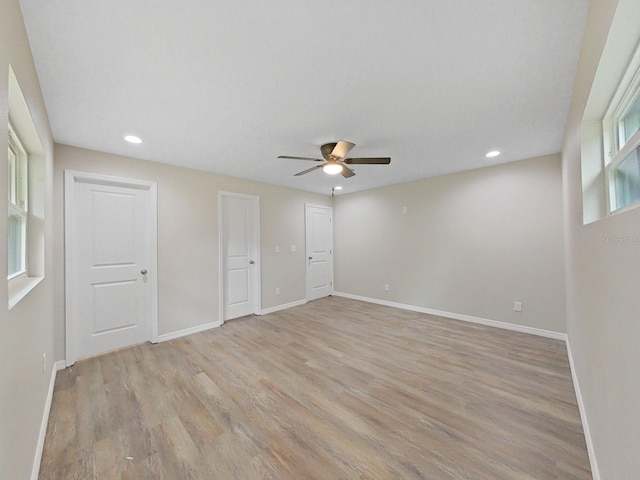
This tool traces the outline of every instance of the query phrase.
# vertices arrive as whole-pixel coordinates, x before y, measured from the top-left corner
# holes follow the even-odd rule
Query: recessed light
[[[341,186],[336,186],[335,185],[334,190],[342,190],[343,187]]]
[[[125,140],[130,143],[138,144],[142,143],[142,141],[139,137],[132,135],[128,135],[124,137]]]
[[[496,157],[497,156],[502,152],[495,150],[487,153],[486,156],[488,158]]]

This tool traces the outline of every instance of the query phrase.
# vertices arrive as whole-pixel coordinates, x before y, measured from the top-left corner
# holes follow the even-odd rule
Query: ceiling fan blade
[[[351,169],[345,165],[341,165],[343,166],[343,170],[340,172],[341,174],[344,178],[348,178],[354,176],[355,174],[355,172]]]
[[[340,140],[336,145],[332,151],[330,155],[338,159],[341,159],[347,155],[349,151],[355,147],[355,144],[350,142]]]
[[[299,176],[304,175],[313,171],[319,168],[322,168],[323,165],[318,165],[297,173],[293,176]]]
[[[319,161],[323,161],[323,160],[315,158],[306,157],[288,156],[281,155],[276,158],[283,159],[291,159],[302,160]]]
[[[391,159],[388,157],[381,157],[377,158],[348,158],[343,160],[344,163],[349,164],[355,165],[360,164],[390,164]]]

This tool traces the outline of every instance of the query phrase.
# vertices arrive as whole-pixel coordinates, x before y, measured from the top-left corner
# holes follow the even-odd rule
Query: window
[[[605,155],[605,176],[608,190],[609,212],[615,212],[630,206],[640,205],[640,48],[635,53],[631,62],[615,94],[603,121],[603,127]]]
[[[27,237],[28,203],[28,164],[26,152],[13,128],[9,124],[8,161],[8,279],[27,273]]]
[[[8,89],[9,111],[7,167],[8,188],[7,249],[7,276],[8,308],[11,309],[24,298],[45,278],[45,249],[46,155],[25,99],[13,70],[9,67]]]
[[[640,22],[634,21],[640,15],[640,2],[633,0],[618,2],[597,66],[582,115],[580,131],[580,161],[582,192],[582,220],[585,225],[598,221],[610,215],[615,215],[640,207],[640,171],[638,167],[640,140],[638,132],[640,100]]]

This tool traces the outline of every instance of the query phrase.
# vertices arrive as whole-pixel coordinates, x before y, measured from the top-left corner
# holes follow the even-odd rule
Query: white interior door
[[[156,244],[156,183],[66,171],[65,176],[65,225],[67,341],[67,364],[72,364],[77,359],[96,355],[112,350],[154,339],[157,335]]]
[[[330,207],[306,205],[306,248],[307,266],[306,270],[307,284],[307,300],[312,300],[330,295],[332,291],[333,270],[332,257],[332,211]]]
[[[223,307],[222,316],[223,321],[260,312],[261,305],[260,297],[259,236],[259,197],[221,192],[219,196],[220,213],[221,257],[222,274],[221,284],[223,295],[221,303]]]

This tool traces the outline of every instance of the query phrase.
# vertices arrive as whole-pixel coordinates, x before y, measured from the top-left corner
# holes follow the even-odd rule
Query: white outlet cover
[[[291,252],[296,252],[296,245],[291,245],[290,248]]]

